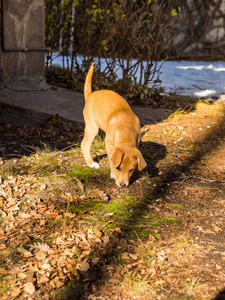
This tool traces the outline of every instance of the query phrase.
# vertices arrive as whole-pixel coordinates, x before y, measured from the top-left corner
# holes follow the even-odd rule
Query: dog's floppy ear
[[[138,153],[137,154],[138,168],[139,171],[143,170],[147,165],[147,164],[144,159],[140,151],[138,150],[137,149]]]
[[[112,161],[115,167],[115,168],[119,168],[120,164],[121,165],[124,155],[124,153],[122,149],[120,148],[116,148],[114,153],[112,157]]]

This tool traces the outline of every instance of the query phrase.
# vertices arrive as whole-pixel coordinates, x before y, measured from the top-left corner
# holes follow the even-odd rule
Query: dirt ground
[[[3,299],[123,299],[182,299],[225,299],[225,123],[225,105],[218,103],[211,104],[200,102],[189,112],[178,111],[162,122],[152,125],[146,124],[140,148],[148,164],[147,169],[142,172],[134,172],[131,184],[128,188],[119,189],[109,177],[108,164],[102,139],[98,140],[92,149],[94,154],[103,167],[102,171],[90,171],[85,165],[79,146],[83,132],[83,128],[64,123],[57,115],[48,120],[46,124],[38,128],[16,127],[3,124],[0,128],[1,149],[0,182],[1,221],[0,238],[0,294]]]

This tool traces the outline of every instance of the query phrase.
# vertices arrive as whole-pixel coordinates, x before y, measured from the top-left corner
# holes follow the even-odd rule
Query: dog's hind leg
[[[90,153],[91,145],[96,135],[98,134],[99,128],[96,123],[92,123],[86,124],[85,129],[84,136],[83,140],[81,144],[81,148],[86,162],[89,167],[94,168],[98,168],[100,167],[98,163],[94,162],[92,158]]]

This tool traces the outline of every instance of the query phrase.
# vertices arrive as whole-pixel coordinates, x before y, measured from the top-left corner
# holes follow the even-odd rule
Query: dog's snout
[[[127,184],[122,182],[121,184],[120,182],[120,187],[126,187],[127,185]]]

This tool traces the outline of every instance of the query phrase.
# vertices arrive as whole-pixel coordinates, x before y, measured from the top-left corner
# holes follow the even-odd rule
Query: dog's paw
[[[113,172],[111,172],[110,177],[113,179],[115,179],[115,173]]]
[[[91,166],[91,168],[95,168],[96,169],[100,168],[100,165],[98,163],[94,162],[93,162]]]

